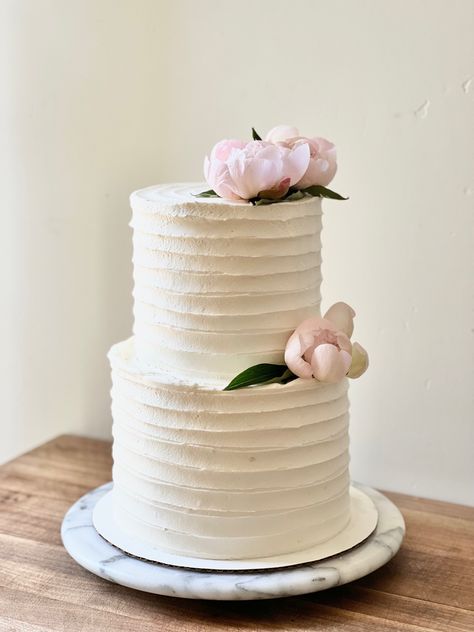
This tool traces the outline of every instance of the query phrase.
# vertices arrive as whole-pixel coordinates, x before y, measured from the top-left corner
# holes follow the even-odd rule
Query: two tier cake
[[[332,144],[313,146],[318,141],[273,131],[266,141],[226,141],[217,146],[206,163],[207,184],[158,185],[131,195],[134,256],[134,337],[111,348],[114,484],[109,500],[110,520],[126,539],[152,551],[149,558],[165,561],[187,558],[236,561],[270,558],[308,562],[319,544],[330,543],[325,552],[339,552],[337,536],[345,533],[343,549],[360,541],[374,529],[377,515],[369,510],[357,526],[348,468],[348,377],[358,377],[368,364],[362,347],[351,341],[353,311],[344,304],[335,305],[323,319],[320,314],[321,254],[321,197],[341,197],[324,187],[335,172],[335,154]],[[96,525],[106,538],[114,540],[114,529],[104,527],[103,515]],[[311,169],[318,171],[321,182],[303,182]],[[121,546],[136,554],[133,544]]]

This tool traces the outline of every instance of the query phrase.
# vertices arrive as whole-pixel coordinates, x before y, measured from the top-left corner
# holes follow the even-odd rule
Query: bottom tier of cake
[[[281,555],[305,549],[331,538],[344,529],[350,520],[347,380],[332,385],[298,379],[286,385],[273,384],[228,392],[174,381],[167,375],[147,373],[136,364],[132,339],[114,346],[109,355],[112,367],[113,457],[113,517],[125,532],[153,546],[181,555],[211,559],[234,560]]]

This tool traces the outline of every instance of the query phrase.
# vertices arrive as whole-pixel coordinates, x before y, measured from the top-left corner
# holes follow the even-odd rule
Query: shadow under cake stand
[[[216,562],[213,569],[208,568],[214,564],[206,559],[207,569],[190,568],[193,558],[178,558],[183,561],[188,560],[187,567],[166,564],[133,555],[112,544],[99,534],[94,525],[101,509],[93,518],[94,510],[101,500],[105,515],[108,508],[107,499],[113,483],[108,483],[89,492],[72,505],[66,514],[62,523],[61,534],[64,546],[73,559],[89,571],[109,581],[139,590],[162,595],[194,599],[225,600],[256,600],[291,596],[319,591],[347,583],[370,573],[387,563],[397,552],[402,542],[405,531],[404,520],[398,508],[382,494],[368,487],[356,484],[351,487],[352,506],[359,514],[360,522],[370,534],[362,540],[360,535],[365,529],[359,528],[358,544],[347,546],[351,538],[339,542],[338,546],[347,549],[336,554],[321,556],[330,549],[331,542],[317,554],[313,552],[313,561],[284,566],[278,558],[274,558],[273,567],[262,568],[262,560],[256,562],[253,568],[247,563],[235,563],[235,568],[229,568],[229,562]],[[148,550],[147,558],[159,556],[156,550]],[[370,520],[374,519],[375,510],[375,524],[370,529]],[[110,533],[115,534],[117,543],[117,532],[111,529]],[[275,563],[281,567],[275,569]]]

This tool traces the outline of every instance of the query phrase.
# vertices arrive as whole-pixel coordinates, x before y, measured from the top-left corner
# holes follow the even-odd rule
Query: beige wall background
[[[371,370],[352,386],[352,474],[355,479],[383,488],[474,505],[473,352],[471,331],[474,303],[472,289],[473,98],[474,16],[472,0],[238,0],[0,0],[0,108],[1,296],[0,385],[1,407],[0,460],[6,460],[57,434],[67,432],[110,438],[108,347],[131,332],[131,243],[128,196],[133,189],[164,181],[201,179],[202,156],[221,137],[247,137],[251,124],[263,132],[277,123],[297,124],[304,134],[326,136],[338,145],[340,160],[334,189],[351,196],[347,203],[325,203],[324,254],[324,293],[326,306],[341,298],[357,307],[357,337],[371,353]]]

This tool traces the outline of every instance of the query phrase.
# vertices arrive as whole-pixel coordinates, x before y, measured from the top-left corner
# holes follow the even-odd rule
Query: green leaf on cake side
[[[350,199],[341,195],[323,186],[319,185],[314,185],[309,187],[302,190],[305,193],[314,197],[319,197],[332,199],[337,200],[345,200]]]
[[[238,374],[223,390],[225,391],[234,390],[258,384],[269,383],[276,383],[285,384],[297,378],[288,368],[286,365],[269,364],[263,363],[251,367]]]
[[[209,198],[220,197],[214,190],[210,189],[209,190],[201,192],[202,193],[193,194],[194,198],[195,197]]]
[[[254,141],[261,141],[262,139],[258,133],[256,131],[254,127],[252,127],[252,137]]]

